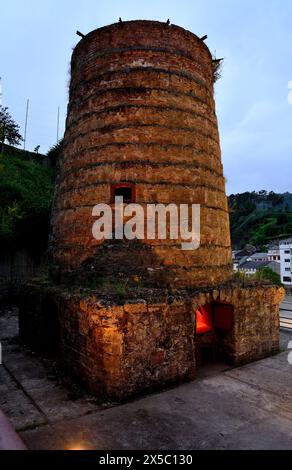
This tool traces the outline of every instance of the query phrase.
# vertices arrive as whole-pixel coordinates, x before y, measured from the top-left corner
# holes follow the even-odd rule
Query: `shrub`
[[[50,214],[53,192],[54,178],[52,169],[43,166],[33,161],[26,161],[18,157],[1,155],[0,158],[0,241],[2,247],[8,245],[14,248],[23,247],[31,247],[43,249],[46,245],[49,229],[49,224]]]

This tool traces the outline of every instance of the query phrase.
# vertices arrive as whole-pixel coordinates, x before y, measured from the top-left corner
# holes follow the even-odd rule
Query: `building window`
[[[286,264],[287,263],[290,263],[290,259],[285,259]]]
[[[287,272],[290,272],[290,268],[285,268],[286,273]]]
[[[290,250],[285,250],[285,254],[290,254]]]
[[[283,282],[291,282],[291,277],[285,277],[284,275],[283,280]]]
[[[111,202],[115,202],[115,197],[123,197],[123,202],[127,203],[131,203],[135,202],[135,188],[133,184],[131,183],[118,183],[120,184],[115,184],[111,186]]]

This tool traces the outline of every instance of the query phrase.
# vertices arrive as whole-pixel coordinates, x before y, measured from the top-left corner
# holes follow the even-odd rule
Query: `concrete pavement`
[[[0,318],[6,329],[1,329],[2,335],[5,367],[0,367],[0,406],[8,415],[29,449],[178,449],[292,449],[292,367],[288,362],[287,344],[292,338],[292,332],[286,331],[281,334],[283,353],[239,368],[227,368],[222,363],[201,368],[195,381],[166,391],[147,396],[131,402],[116,406],[108,403],[100,403],[60,375],[52,362],[44,362],[20,345],[15,337],[17,331],[11,327],[11,323],[17,324],[15,311],[9,314],[9,321],[4,321],[5,311]]]

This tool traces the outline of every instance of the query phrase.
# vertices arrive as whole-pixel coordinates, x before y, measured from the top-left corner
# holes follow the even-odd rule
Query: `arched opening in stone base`
[[[215,302],[202,306],[195,311],[195,337],[196,359],[196,365],[201,366],[207,364],[218,362],[223,363],[230,363],[230,346],[233,332],[234,312],[234,307],[230,304]]]

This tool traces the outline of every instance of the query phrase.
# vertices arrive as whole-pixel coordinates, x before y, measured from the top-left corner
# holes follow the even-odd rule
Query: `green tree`
[[[63,150],[63,139],[61,139],[58,143],[51,147],[47,153],[47,155],[50,161],[52,166],[55,167],[59,159],[61,158]]]
[[[27,161],[12,155],[0,155],[0,245],[3,251],[7,246],[14,249],[24,247],[40,251],[46,247],[49,229],[50,212],[53,193],[54,179],[54,173],[52,169],[33,161]]]
[[[274,284],[280,286],[282,286],[280,275],[275,272],[271,269],[267,267],[262,267],[264,268],[259,269],[255,275],[255,278],[259,280],[266,280],[270,281]]]
[[[0,106],[0,153],[3,153],[4,149],[4,142],[7,141],[11,145],[18,145],[23,139],[19,131],[19,127],[13,119],[9,112],[7,107]]]

